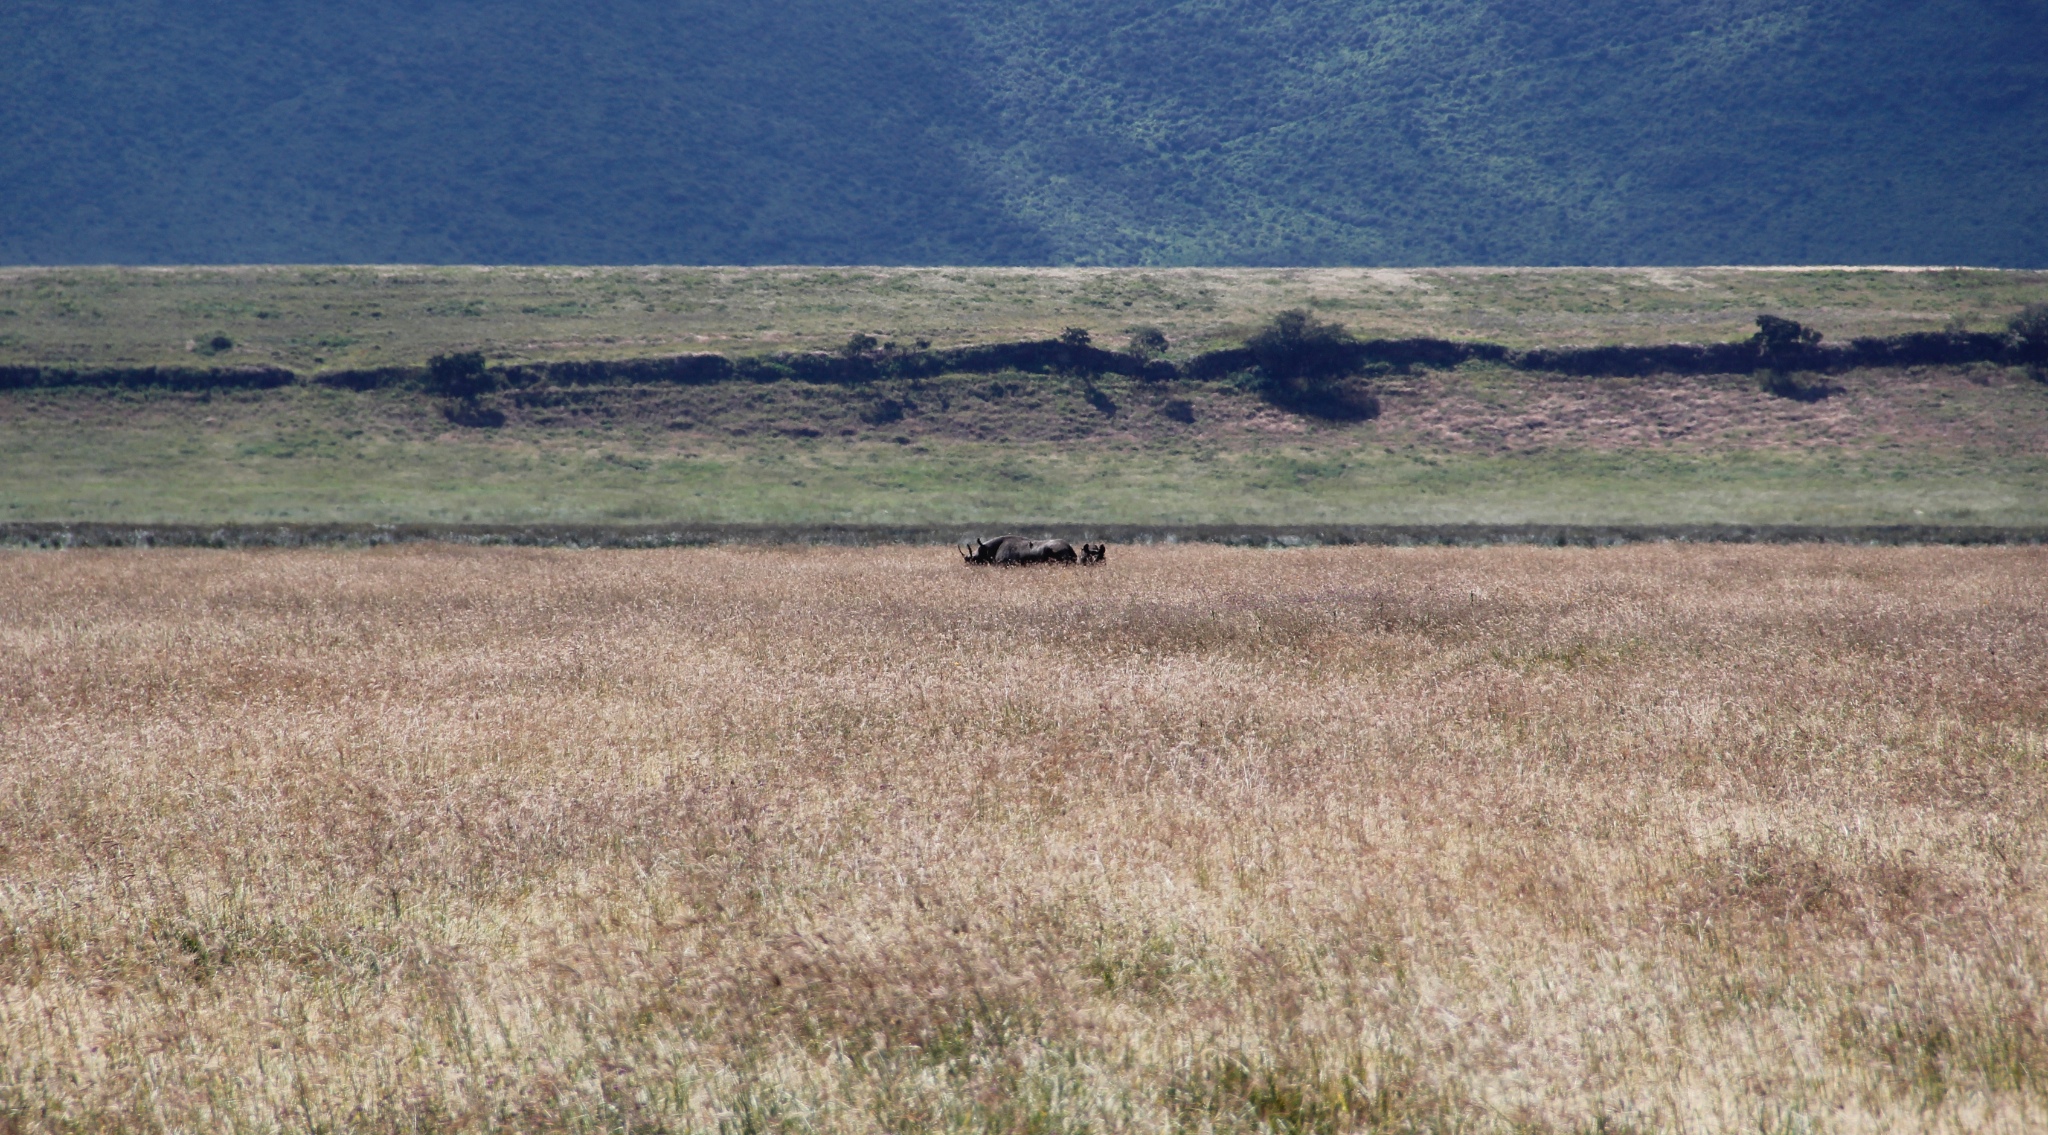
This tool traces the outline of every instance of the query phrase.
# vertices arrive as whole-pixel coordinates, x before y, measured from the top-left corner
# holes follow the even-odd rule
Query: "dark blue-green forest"
[[[1362,265],[1820,263],[2048,265],[2048,4],[2035,0],[1054,0],[593,0],[573,5],[525,0],[11,1],[0,9],[0,263],[388,262]]]

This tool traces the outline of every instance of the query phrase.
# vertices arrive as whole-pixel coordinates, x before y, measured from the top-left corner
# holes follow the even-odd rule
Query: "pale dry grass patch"
[[[2025,1130],[2048,1122],[2043,872],[2048,866],[2048,556],[2039,550],[1668,547],[1582,550],[1118,548],[1099,570],[970,571],[943,549],[9,553],[0,562],[0,1130],[906,1130]]]

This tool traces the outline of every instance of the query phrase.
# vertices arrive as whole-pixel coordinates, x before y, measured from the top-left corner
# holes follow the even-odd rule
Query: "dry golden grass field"
[[[0,553],[0,1131],[1689,1131],[2041,1131],[2048,1105],[2048,550],[1832,547],[1258,551],[1189,547],[1115,548],[1101,569],[967,570],[948,549]]]

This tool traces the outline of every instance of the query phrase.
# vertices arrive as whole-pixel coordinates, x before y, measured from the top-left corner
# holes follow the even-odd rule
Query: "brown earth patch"
[[[1201,439],[1222,442],[1312,434],[1392,445],[1508,454],[1558,449],[1790,450],[1820,446],[1838,449],[1921,448],[2017,453],[2034,451],[2048,432],[2048,388],[2017,369],[1976,367],[1854,372],[1829,379],[1837,393],[1810,403],[1774,396],[1752,375],[1587,379],[1479,368],[1389,376],[1376,383],[1384,411],[1376,421],[1341,425],[1287,412],[1242,389],[1222,383],[1105,381],[1036,376],[959,376],[925,382],[889,382],[854,388],[794,384],[528,391],[502,398],[510,426],[549,429],[592,423],[657,423],[669,430],[725,436],[868,437],[1021,442],[1118,441],[1140,443]]]
[[[1778,450],[1820,446],[1851,449],[1902,447],[2022,452],[2038,448],[2048,425],[2048,389],[2018,370],[1986,367],[1864,371],[1830,377],[1838,393],[1810,403],[1767,394],[1755,376],[1733,375],[1580,379],[1498,372],[1449,372],[1389,381],[1380,389],[1384,412],[1377,427],[1382,435],[1422,445],[1503,453],[1565,448],[1589,449]]]
[[[481,407],[504,415],[496,431],[475,424],[497,420],[414,392],[382,391],[362,394],[301,388],[197,394],[156,391],[23,390],[0,398],[0,423],[134,428],[150,423],[207,434],[258,419],[282,429],[358,431],[368,434],[637,437],[642,444],[693,446],[707,440],[932,441],[1252,446],[1282,439],[1501,455],[1559,450],[1786,451],[1809,449],[2026,455],[2039,452],[2048,433],[2048,386],[2016,368],[1977,367],[1858,371],[1829,377],[1833,395],[1810,403],[1772,396],[1754,375],[1571,378],[1485,367],[1385,375],[1372,382],[1383,412],[1372,422],[1333,423],[1285,411],[1232,383],[1025,375],[962,375],[848,386],[734,382],[700,386],[540,387],[485,396]]]

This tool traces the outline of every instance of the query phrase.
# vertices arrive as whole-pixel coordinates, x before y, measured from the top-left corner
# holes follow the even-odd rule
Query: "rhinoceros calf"
[[[1036,540],[1014,535],[1005,535],[990,541],[976,540],[959,548],[967,565],[988,565],[1011,566],[1038,563],[1077,563],[1078,557],[1073,545],[1063,540]]]

